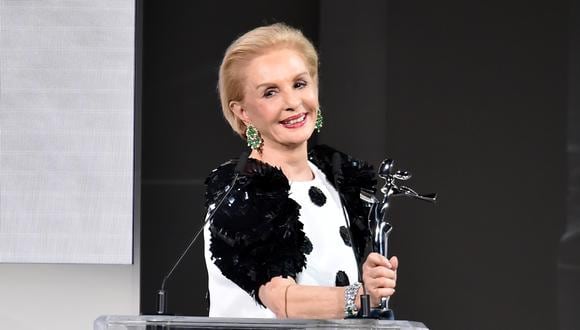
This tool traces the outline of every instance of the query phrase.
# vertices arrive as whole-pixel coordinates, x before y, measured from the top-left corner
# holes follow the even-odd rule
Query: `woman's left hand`
[[[394,294],[396,285],[397,276],[398,260],[396,256],[392,256],[390,260],[379,254],[374,252],[369,254],[363,265],[363,279],[366,290],[371,297],[371,302],[372,306],[379,306],[381,297],[388,297]]]

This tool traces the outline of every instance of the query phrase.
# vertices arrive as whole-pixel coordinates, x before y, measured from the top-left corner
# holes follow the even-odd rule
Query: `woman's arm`
[[[274,277],[271,281],[260,287],[259,294],[261,301],[275,314],[277,318],[318,318],[322,319],[329,318],[342,318],[344,307],[344,293],[345,287],[330,287],[299,285],[291,278]]]
[[[346,287],[331,287],[298,285],[293,278],[274,277],[267,283],[261,286],[259,290],[259,296],[262,302],[279,318],[297,318],[340,319],[344,317],[345,300],[344,295]],[[382,296],[390,296],[395,292],[394,288],[396,284],[396,272],[398,265],[397,257],[392,257],[390,261],[376,253],[371,253],[363,265],[363,277],[368,294],[371,295],[371,303],[376,306]],[[356,305],[360,309],[360,296],[363,291],[361,287],[355,301]]]

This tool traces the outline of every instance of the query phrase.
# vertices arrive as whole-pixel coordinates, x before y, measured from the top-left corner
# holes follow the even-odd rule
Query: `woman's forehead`
[[[290,49],[276,49],[267,52],[255,58],[246,66],[245,71],[247,82],[253,85],[260,85],[266,83],[284,82],[289,80],[292,81],[297,77],[304,74],[309,75],[309,70],[302,55],[297,51]]]

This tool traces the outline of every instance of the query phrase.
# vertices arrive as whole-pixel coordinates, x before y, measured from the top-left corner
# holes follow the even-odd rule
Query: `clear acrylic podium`
[[[413,329],[428,330],[423,324],[418,322],[398,320],[392,321],[384,320],[362,319],[336,320],[299,320],[287,319],[283,320],[275,319],[237,318],[218,318],[200,317],[143,315],[141,316],[100,316],[94,323],[94,330],[164,330],[177,329],[181,330],[188,329],[379,329],[404,330]]]

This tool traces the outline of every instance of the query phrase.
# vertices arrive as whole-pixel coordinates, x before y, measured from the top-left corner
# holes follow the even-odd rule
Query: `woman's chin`
[[[307,140],[291,141],[287,141],[287,142],[283,144],[286,148],[290,150],[294,149],[298,149],[306,145],[308,140],[306,139]]]
[[[303,147],[308,144],[307,143],[308,139],[294,139],[290,140],[287,140],[275,142],[276,143],[272,142],[268,143],[268,140],[263,143],[266,150],[268,145],[272,146],[276,145],[283,149],[287,150],[288,151],[299,149]]]
[[[290,140],[288,142],[289,145],[297,146],[298,147],[303,145],[307,143],[310,138],[312,134],[312,132],[307,133],[309,134],[304,134],[300,136]]]

